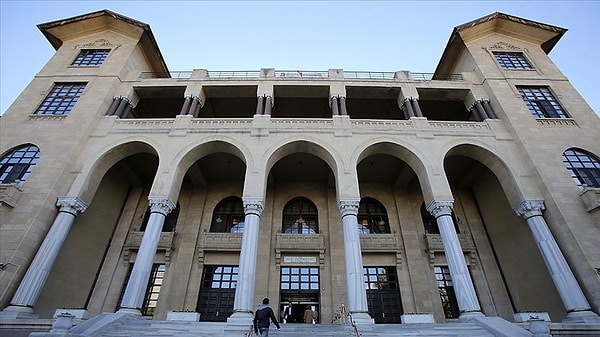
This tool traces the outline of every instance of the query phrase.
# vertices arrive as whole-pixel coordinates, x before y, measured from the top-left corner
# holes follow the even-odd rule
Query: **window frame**
[[[533,64],[529,61],[524,52],[520,51],[492,51],[492,54],[497,62],[503,70],[534,70]]]
[[[100,67],[104,62],[110,53],[111,49],[101,49],[93,48],[91,49],[81,49],[75,58],[71,63],[70,66],[75,67]]]
[[[551,90],[549,86],[515,86],[518,92],[531,114],[536,119],[567,119],[571,118]]]
[[[369,197],[363,197],[360,201],[357,217],[359,233],[362,234],[391,234],[391,230],[389,224],[388,214],[386,208],[379,200]]]
[[[444,314],[446,319],[454,319],[459,318],[460,312],[455,291],[449,268],[448,266],[434,266],[434,274],[441,301]]]
[[[18,187],[22,186],[29,177],[33,169],[39,160],[40,156],[40,149],[36,145],[30,144],[26,144],[14,148],[10,151],[6,152],[0,159],[0,184],[11,184],[18,181]],[[19,167],[18,171],[14,170],[17,165]],[[22,155],[17,157],[16,155],[22,153]],[[35,148],[35,152],[31,150]]]
[[[318,234],[319,232],[318,210],[315,204],[310,199],[303,197],[296,197],[286,203],[282,212],[282,233],[287,234],[297,234],[301,235],[312,234]]]
[[[34,115],[42,116],[45,115],[68,116],[85,90],[87,82],[56,82],[42,101],[35,110]]]
[[[245,213],[243,205],[243,200],[239,197],[235,196],[231,196],[223,199],[215,206],[211,222],[210,232],[219,233],[244,233],[245,226]]]
[[[563,164],[580,190],[582,190],[586,187],[600,188],[600,161],[596,156],[586,151],[576,148],[569,148],[562,153],[562,160]]]

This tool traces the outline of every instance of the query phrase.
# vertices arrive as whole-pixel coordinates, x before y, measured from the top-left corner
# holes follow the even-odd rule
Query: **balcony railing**
[[[203,232],[200,242],[198,246],[198,256],[200,263],[203,263],[206,252],[214,251],[219,252],[238,252],[241,250],[241,246],[242,238],[243,234],[239,233],[227,233],[207,232]]]
[[[435,253],[444,254],[445,252],[442,240],[440,234],[426,234],[426,238],[427,248],[429,254],[430,260],[430,264],[433,266],[435,262]],[[469,233],[459,233],[458,236],[461,247],[464,253],[469,253],[472,264],[476,262],[476,247],[474,242]]]
[[[317,253],[319,254],[319,262],[324,264],[325,252],[324,234],[292,234],[278,233],[276,242],[275,251],[276,262],[280,264],[282,253],[294,253],[298,254]]]
[[[411,72],[410,75],[411,75],[411,79],[419,81],[429,81],[433,80],[450,81],[463,81],[464,79],[462,75],[463,74],[437,74],[434,79],[434,73],[415,73]]]
[[[193,71],[175,71],[173,72],[142,72],[140,76],[141,79],[149,79],[164,78],[183,79],[187,79],[191,78],[192,72]]]
[[[282,79],[290,78],[295,79],[325,79],[329,78],[329,71],[288,70],[274,70],[274,77]],[[233,71],[206,71],[206,77],[214,79],[233,79],[260,78],[262,70],[235,70]],[[343,71],[343,79],[374,80],[396,80],[396,72],[358,71]],[[429,81],[433,80],[448,81],[464,81],[462,74],[442,74],[426,73],[410,72],[410,79],[417,81]],[[194,71],[174,71],[172,72],[143,72],[139,75],[141,79],[160,79],[164,78],[177,79],[190,79]]]
[[[260,71],[208,71],[208,77],[211,78],[229,79],[232,78],[256,78],[260,77]]]
[[[145,232],[141,231],[133,231],[129,233],[129,234],[125,243],[123,252],[125,261],[129,261],[130,255],[130,250],[139,250]],[[170,262],[170,258],[171,252],[173,248],[174,242],[175,232],[161,232],[157,249],[159,250],[163,250],[165,254],[165,260],[168,264]]]
[[[395,79],[395,73],[393,72],[381,72],[359,71],[344,71],[344,78],[347,79],[379,79],[390,80]]]

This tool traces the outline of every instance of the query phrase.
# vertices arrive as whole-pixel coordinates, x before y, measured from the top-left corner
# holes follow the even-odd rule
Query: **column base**
[[[12,305],[10,305],[4,309],[0,313],[0,319],[37,319],[40,317],[36,314],[35,314],[32,307]]]
[[[115,313],[122,314],[129,314],[138,316],[142,316],[141,312],[140,310],[136,308],[132,308],[122,307]]]
[[[569,323],[593,323],[600,324],[600,316],[591,310],[587,310],[583,311],[577,311],[569,312],[566,317],[562,322]]]
[[[353,321],[355,325],[363,325],[374,324],[374,319],[370,317],[370,315],[366,312],[351,312],[351,316],[350,317],[352,321]]]
[[[244,330],[248,330],[253,323],[254,316],[252,312],[246,311],[236,311],[227,319],[227,323],[226,330],[237,330],[241,328]]]
[[[459,321],[464,321],[462,322],[468,321],[474,318],[482,317],[486,317],[485,316],[481,311],[465,311],[467,312],[462,312],[459,316]]]

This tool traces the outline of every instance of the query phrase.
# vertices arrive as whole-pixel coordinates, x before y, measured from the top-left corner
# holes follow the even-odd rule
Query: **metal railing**
[[[328,71],[317,71],[295,70],[275,70],[275,77],[282,78],[309,78],[313,79],[318,78],[328,78]]]
[[[344,71],[343,76],[347,79],[382,79],[386,80],[395,79],[395,73],[393,72],[381,72],[359,71]]]
[[[211,78],[256,78],[260,77],[260,71],[208,71],[208,77]]]
[[[188,79],[192,76],[192,71],[174,71],[172,72],[142,72],[140,76],[141,79],[168,78],[179,79]]]
[[[462,74],[437,74],[434,79],[434,73],[415,73],[411,72],[410,75],[411,75],[411,79],[415,80],[428,81],[432,80],[453,81],[460,81],[464,80]]]

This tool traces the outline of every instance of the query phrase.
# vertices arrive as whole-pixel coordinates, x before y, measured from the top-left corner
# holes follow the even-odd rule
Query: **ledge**
[[[18,201],[20,197],[22,190],[19,186],[20,182],[13,182],[15,183],[4,184],[0,184],[0,204],[4,204],[12,208],[14,208]]]
[[[588,213],[598,210],[600,207],[600,188],[592,187],[584,187],[582,191],[579,194],[585,206]]]

